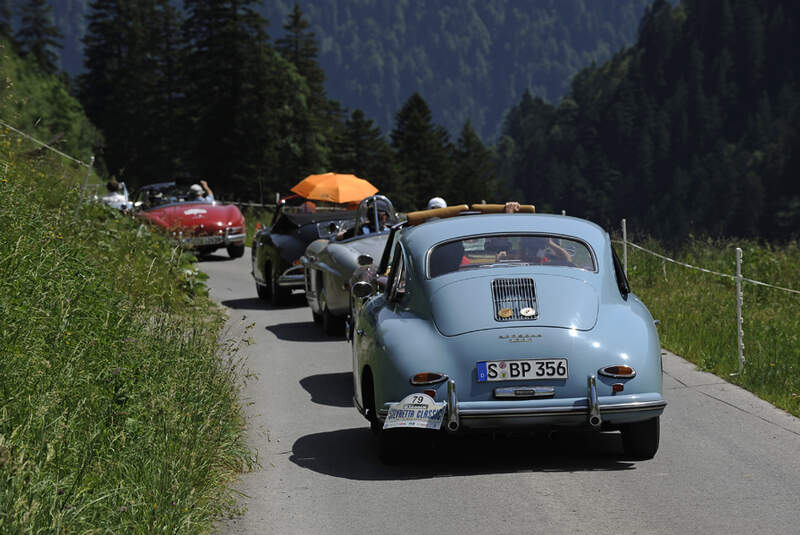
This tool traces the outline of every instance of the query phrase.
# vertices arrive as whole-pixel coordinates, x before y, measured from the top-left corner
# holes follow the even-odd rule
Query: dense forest
[[[495,138],[505,112],[528,90],[554,103],[567,91],[570,78],[582,67],[607,60],[612,54],[635,39],[637,24],[650,0],[619,0],[599,2],[590,0],[530,0],[523,2],[508,0],[439,0],[433,3],[420,0],[298,0],[319,46],[319,63],[327,76],[326,91],[348,109],[361,109],[385,132],[392,127],[396,112],[414,91],[429,101],[435,120],[455,136],[468,119],[484,141]],[[90,0],[53,1],[55,23],[63,35],[62,68],[74,75],[84,71],[82,40],[88,28],[86,20],[91,4]],[[281,27],[296,0],[268,0],[253,3],[252,9],[269,20],[268,33],[275,39],[283,33]]]
[[[634,221],[637,228],[661,237],[679,239],[692,232],[716,235],[758,236],[775,238],[795,235],[800,227],[800,183],[797,176],[800,153],[800,49],[792,42],[800,27],[795,3],[788,0],[686,0],[675,6],[663,0],[655,2],[641,21],[637,42],[605,64],[580,71],[565,98],[555,107],[528,93],[508,114],[499,148],[504,176],[529,200],[616,227],[622,216]]]
[[[73,85],[90,118],[106,139],[95,147],[106,172],[133,185],[170,179],[185,183],[206,177],[220,198],[267,201],[310,172],[337,170],[368,178],[405,210],[419,208],[432,195],[444,196],[449,202],[500,201],[513,198],[535,203],[541,211],[566,211],[615,229],[623,216],[638,230],[676,241],[691,233],[784,239],[796,235],[800,220],[800,183],[792,176],[798,165],[800,98],[798,82],[799,52],[790,40],[798,28],[798,16],[790,0],[685,0],[677,4],[659,0],[645,10],[633,45],[618,50],[609,60],[579,70],[563,99],[554,105],[530,86],[507,111],[496,146],[486,146],[472,120],[463,120],[454,136],[434,118],[438,110],[422,92],[414,92],[398,106],[386,135],[365,110],[348,110],[326,92],[327,73],[320,61],[320,40],[299,3],[291,7],[273,41],[256,0],[186,0],[180,10],[169,0],[94,0],[89,6],[84,44],[86,70]],[[52,51],[60,33],[46,22],[49,8],[43,0],[26,2],[28,29],[11,32],[0,1],[0,24],[27,64],[38,64],[44,76],[54,76]]]

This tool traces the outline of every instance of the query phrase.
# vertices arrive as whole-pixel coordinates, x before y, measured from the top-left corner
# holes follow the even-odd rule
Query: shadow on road
[[[247,298],[232,299],[221,301],[221,304],[227,307],[238,310],[277,310],[306,307],[306,302],[303,292],[293,294],[285,304],[280,306],[273,306],[255,296]]]
[[[284,323],[272,325],[267,325],[266,329],[271,332],[278,338],[285,341],[298,342],[329,342],[333,341],[344,340],[344,337],[332,337],[328,336],[323,332],[322,328],[311,321],[304,322]]]
[[[341,372],[339,373],[333,373],[313,375],[304,378],[299,381],[300,385],[311,395],[311,401],[319,404],[340,407],[353,407],[353,376],[351,372]]]
[[[219,253],[215,253],[199,256],[197,258],[199,263],[206,262],[232,261],[236,259],[229,258],[231,257],[225,253],[221,252]]]
[[[306,435],[294,443],[290,460],[301,467],[331,476],[357,480],[401,480],[456,476],[528,472],[568,472],[629,470],[635,468],[635,463],[622,460],[622,444],[618,434],[587,431],[565,431],[556,433],[550,438],[545,434],[493,438],[487,435],[456,437],[445,436],[433,446],[426,445],[421,448],[409,447],[410,455],[406,461],[390,466],[382,464],[377,455],[377,441],[366,427]]]

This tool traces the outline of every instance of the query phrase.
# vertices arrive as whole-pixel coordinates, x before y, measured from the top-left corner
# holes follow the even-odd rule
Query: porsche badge
[[[505,319],[506,318],[510,318],[513,314],[513,313],[512,309],[508,308],[504,308],[502,309],[501,309],[497,312],[498,316]]]

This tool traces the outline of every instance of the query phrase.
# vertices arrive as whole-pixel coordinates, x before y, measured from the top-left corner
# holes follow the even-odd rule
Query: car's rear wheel
[[[244,243],[240,245],[228,245],[226,248],[229,256],[233,259],[243,257],[245,249]]]
[[[646,421],[629,424],[624,425],[621,430],[624,452],[629,457],[638,460],[652,459],[655,455],[659,447],[660,431],[660,421],[659,416]]]
[[[312,309],[312,314],[313,322],[318,325],[322,324],[323,320],[322,314],[315,312]]]
[[[269,272],[269,287],[270,301],[273,306],[282,306],[287,300],[291,291],[284,288],[279,285],[278,282],[279,275],[275,271],[270,264],[268,272]]]

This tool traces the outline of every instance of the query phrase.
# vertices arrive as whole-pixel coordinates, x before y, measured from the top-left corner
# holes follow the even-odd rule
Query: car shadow
[[[371,481],[425,479],[439,477],[531,472],[561,472],[635,470],[635,463],[623,459],[621,439],[618,433],[602,433],[591,431],[560,431],[551,435],[545,434],[494,437],[490,435],[460,436],[443,436],[432,445],[423,442],[424,448],[409,446],[409,451],[415,452],[395,465],[385,465],[379,460],[377,442],[366,425],[362,427],[312,434],[301,437],[293,445],[290,460],[298,466],[323,474],[346,479]]]
[[[340,372],[338,373],[333,373],[313,375],[304,378],[299,381],[300,385],[311,395],[311,401],[323,405],[328,405],[338,407],[353,407],[353,377],[352,372]]]
[[[274,306],[263,300],[257,297],[233,299],[221,301],[221,304],[232,309],[243,310],[278,310],[294,308],[301,308],[306,306],[306,302],[304,292],[295,293],[283,304],[279,306]]]
[[[212,254],[199,255],[195,255],[198,262],[214,262],[235,260],[225,253],[210,253]]]
[[[311,321],[305,322],[284,323],[272,325],[267,325],[265,328],[281,340],[293,342],[327,342],[340,340],[344,340],[344,337],[330,337],[325,334],[321,326],[317,325]]]

